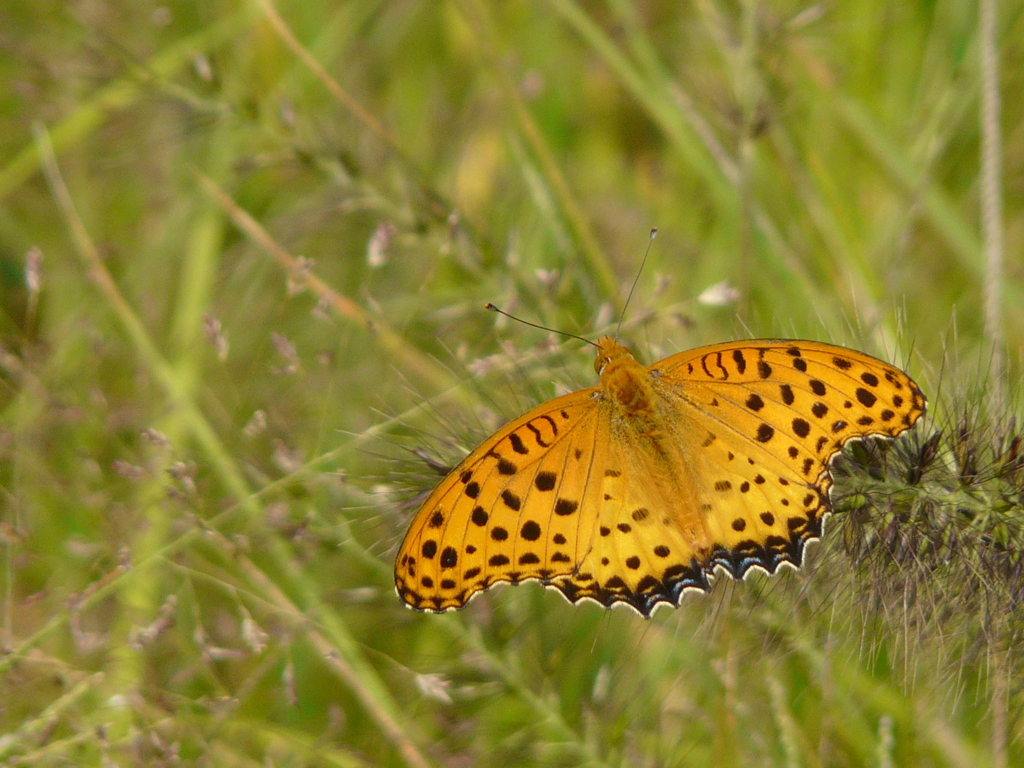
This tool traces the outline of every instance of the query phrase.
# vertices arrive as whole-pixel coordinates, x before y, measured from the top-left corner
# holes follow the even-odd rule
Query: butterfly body
[[[646,368],[625,347],[607,336],[598,341],[599,385],[551,400],[506,425],[467,456],[430,495],[413,520],[396,560],[396,589],[409,607],[437,612],[456,609],[492,584],[537,580],[562,592],[572,602],[588,599],[609,607],[622,602],[648,617],[659,603],[677,604],[685,590],[707,591],[716,567],[739,579],[755,567],[772,574],[784,563],[799,567],[805,544],[821,536],[823,518],[830,512],[828,464],[848,440],[873,435],[892,437],[911,427],[925,410],[925,399],[914,382],[897,368],[852,350],[814,342],[758,340],[715,345],[679,353]]]

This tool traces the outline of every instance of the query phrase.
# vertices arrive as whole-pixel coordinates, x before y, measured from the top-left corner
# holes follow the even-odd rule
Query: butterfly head
[[[608,336],[604,336],[598,340],[597,344],[599,351],[594,366],[596,371],[600,376],[607,369],[615,363],[626,360],[630,361],[634,361],[634,357],[629,349]]]

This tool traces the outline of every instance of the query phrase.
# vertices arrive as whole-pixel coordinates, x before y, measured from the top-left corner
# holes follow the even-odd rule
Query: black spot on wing
[[[531,423],[527,423],[526,426],[533,434],[535,440],[540,447],[545,448],[550,447],[550,443],[546,442],[543,438],[540,430]]]
[[[780,391],[783,401],[787,405],[792,405],[794,401],[794,394],[792,388],[789,384],[782,384],[780,387]]]
[[[732,353],[733,360],[735,363],[739,374],[744,374],[746,369],[746,361],[742,351],[736,348]]]
[[[457,565],[458,559],[457,551],[453,547],[449,546],[443,550],[440,560],[440,564],[443,569],[449,569],[453,568]]]
[[[701,356],[701,367],[707,377],[714,380],[714,376],[708,367],[707,362],[707,355]]]
[[[535,478],[535,487],[541,491],[549,491],[554,488],[557,480],[557,476],[554,472],[546,471],[540,471]]]
[[[564,498],[559,498],[556,502],[554,510],[556,515],[563,516],[567,516],[573,514],[578,509],[578,502]]]
[[[863,388],[858,388],[855,393],[858,401],[866,407],[872,407],[877,400],[877,397],[869,391]]]
[[[717,352],[715,356],[715,364],[721,372],[721,380],[729,380],[729,372],[725,367],[722,362],[722,356],[721,352]]]
[[[540,538],[542,531],[540,525],[536,522],[528,519],[521,528],[520,534],[523,539],[530,541],[535,541]]]

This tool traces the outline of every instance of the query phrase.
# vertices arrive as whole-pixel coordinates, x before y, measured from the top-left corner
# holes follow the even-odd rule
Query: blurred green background
[[[990,41],[979,34],[979,6],[968,2],[628,2],[421,0],[7,3],[0,4],[0,478],[0,763],[5,765],[428,766],[1024,766],[1024,665],[1020,661],[1024,535],[1016,400],[1024,326],[1020,259],[1024,235],[1024,4],[999,2]],[[594,382],[592,350],[485,313],[488,300],[527,319],[594,338],[614,327],[654,226],[660,229],[625,318],[623,337],[646,363],[698,344],[756,336],[792,336],[848,344],[903,365],[930,395],[930,418],[892,450],[863,447],[841,465],[838,509],[804,571],[729,583],[646,621],[629,612],[571,605],[535,585],[494,589],[457,614],[431,617],[403,609],[390,586],[393,555],[421,494],[494,427],[545,397]],[[982,192],[982,53],[999,63],[1002,208]],[[1002,310],[985,301],[984,212],[1003,235]],[[1005,361],[1005,378],[992,377],[993,354]]]

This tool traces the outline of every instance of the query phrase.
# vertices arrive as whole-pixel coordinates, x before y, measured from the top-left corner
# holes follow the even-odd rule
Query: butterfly
[[[395,583],[399,597],[410,607],[438,613],[462,608],[470,598],[496,584],[536,580],[561,592],[572,604],[587,599],[609,607],[621,602],[648,618],[658,604],[677,605],[686,591],[708,591],[718,568],[737,580],[755,568],[773,575],[784,562],[799,568],[806,544],[820,538],[830,507],[830,463],[848,441],[871,436],[894,437],[912,427],[927,409],[921,389],[900,369],[854,350],[812,341],[762,340],[722,343],[678,353],[645,368],[626,347],[607,335],[596,342],[599,385],[552,399],[503,426],[468,455],[431,493],[414,517],[396,558]]]

